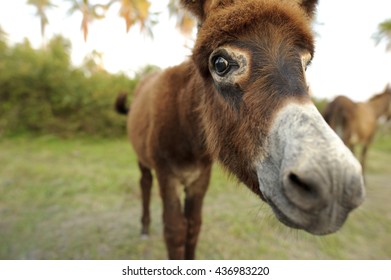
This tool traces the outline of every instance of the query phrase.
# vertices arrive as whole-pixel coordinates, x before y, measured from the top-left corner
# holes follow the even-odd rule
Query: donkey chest
[[[153,146],[152,152],[155,156],[157,160],[163,160],[167,162],[172,162],[179,166],[185,166],[192,165],[206,155],[206,148],[199,132],[198,127],[184,127],[177,122],[167,122],[159,127],[155,126],[151,134],[150,141],[151,146]]]
[[[199,179],[202,173],[202,167],[196,164],[192,165],[184,166],[173,166],[172,170],[174,175],[179,181],[180,183],[186,187],[190,186]]]

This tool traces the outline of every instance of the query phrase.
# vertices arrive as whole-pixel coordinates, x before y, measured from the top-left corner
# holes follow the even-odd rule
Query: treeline
[[[123,74],[110,74],[103,70],[93,57],[87,57],[83,65],[79,67],[72,66],[70,55],[71,45],[69,41],[60,36],[56,36],[49,41],[45,47],[38,49],[33,49],[28,40],[10,47],[4,40],[0,40],[0,136],[24,133],[45,134],[53,134],[61,136],[72,136],[78,134],[85,134],[103,137],[124,135],[125,127],[125,120],[114,112],[113,107],[114,100],[119,92],[132,93],[138,79],[131,79]]]

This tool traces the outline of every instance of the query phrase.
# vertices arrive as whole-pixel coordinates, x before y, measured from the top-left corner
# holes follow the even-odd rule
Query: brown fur
[[[201,213],[203,198],[207,190],[213,160],[218,160],[233,174],[253,191],[262,198],[255,169],[250,163],[265,152],[265,144],[262,136],[266,137],[275,114],[287,102],[310,102],[299,53],[303,49],[312,55],[314,51],[313,39],[308,19],[313,17],[314,8],[317,1],[303,1],[300,8],[295,1],[252,1],[216,0],[208,1],[182,0],[181,4],[198,18],[200,27],[193,53],[192,59],[179,65],[151,75],[141,82],[136,90],[128,118],[128,134],[137,155],[142,175],[141,186],[143,201],[142,234],[148,234],[149,222],[149,200],[152,183],[151,169],[155,169],[163,204],[164,235],[169,257],[193,259],[201,224]],[[216,48],[226,44],[248,50],[251,56],[260,58],[252,61],[247,75],[232,87],[222,90],[214,82],[209,72],[209,57]],[[183,209],[180,200],[180,186],[184,186],[185,200]],[[124,99],[120,97],[117,108],[123,107]]]
[[[267,36],[265,36],[265,41],[270,39],[273,34],[277,40],[283,38],[277,38],[283,31],[278,29],[290,30],[293,36],[288,39],[296,40],[296,42],[291,42],[302,46],[310,51],[313,56],[314,49],[312,33],[303,13],[296,5],[280,1],[243,1],[237,5],[232,5],[222,9],[213,9],[211,16],[205,20],[197,36],[196,44],[193,50],[193,56],[195,60],[199,62],[201,75],[208,76],[208,67],[207,60],[203,59],[211,54],[214,49],[231,41],[235,40],[234,34],[248,33],[248,40],[252,41],[260,38],[252,38],[255,32],[254,28],[259,28],[265,30],[271,28],[271,24],[275,25],[276,29],[272,28]],[[257,22],[257,24],[252,23]]]
[[[327,105],[323,114],[326,121],[339,135],[343,141],[353,152],[354,148],[357,144],[362,145],[360,160],[362,166],[365,171],[365,165],[367,152],[376,132],[378,119],[382,116],[388,117],[389,109],[391,105],[391,88],[388,84],[382,93],[374,96],[366,102],[355,102],[344,96],[339,96]]]

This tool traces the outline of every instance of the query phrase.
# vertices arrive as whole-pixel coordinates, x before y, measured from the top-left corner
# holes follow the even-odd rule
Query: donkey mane
[[[377,100],[382,99],[385,97],[383,96],[387,94],[391,95],[391,88],[389,84],[387,84],[387,85],[382,93],[379,93],[372,96],[368,101],[373,101]]]

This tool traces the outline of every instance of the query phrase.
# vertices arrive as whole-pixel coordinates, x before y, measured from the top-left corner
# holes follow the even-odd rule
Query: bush
[[[125,124],[123,117],[117,116],[113,109],[113,105],[118,92],[128,92],[131,96],[138,79],[131,79],[123,74],[110,74],[99,68],[92,59],[87,61],[85,66],[78,68],[72,67],[70,59],[70,42],[62,37],[58,36],[52,39],[44,49],[33,49],[28,40],[9,48],[4,41],[0,40],[0,135],[17,134],[27,132],[37,134],[44,134],[48,133],[63,136],[71,136],[75,134],[89,134],[99,136],[116,136],[124,134]]]
[[[322,99],[312,98],[313,101],[315,105],[321,114],[322,114],[325,109],[329,101],[326,99]]]

